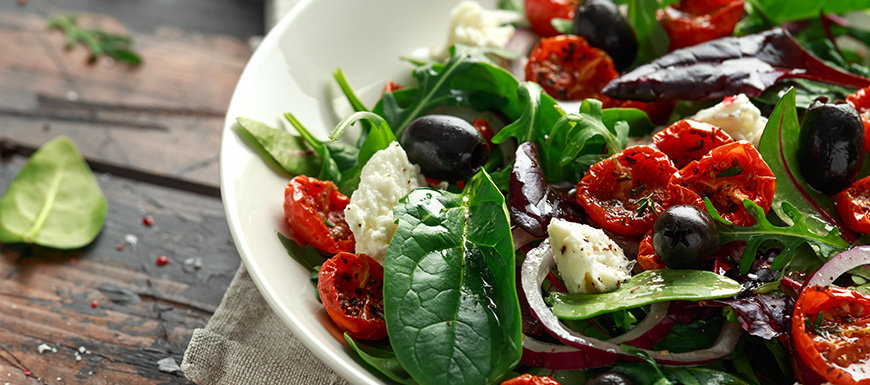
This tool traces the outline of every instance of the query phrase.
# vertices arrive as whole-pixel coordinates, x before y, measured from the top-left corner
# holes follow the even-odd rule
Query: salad
[[[291,113],[284,114],[291,131],[239,117],[236,131],[288,174],[282,208],[290,231],[278,236],[292,258],[312,272],[313,293],[354,352],[387,380],[404,384],[822,384],[870,384],[870,245],[870,166],[864,157],[870,146],[870,72],[865,55],[870,33],[856,26],[853,13],[870,7],[860,1],[698,0],[584,0],[503,0],[495,11],[466,0],[453,9],[446,47],[425,48],[407,60],[416,84],[387,83],[374,107],[364,104],[339,68],[334,78],[354,112],[336,125],[327,138],[319,138]]]

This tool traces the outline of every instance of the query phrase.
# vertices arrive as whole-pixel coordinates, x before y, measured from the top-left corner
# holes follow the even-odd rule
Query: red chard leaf
[[[805,50],[784,29],[776,28],[762,33],[737,37],[726,37],[674,51],[647,64],[640,66],[609,83],[602,92],[610,98],[649,101],[672,100],[695,100],[714,99],[743,93],[750,97],[757,96],[781,79],[800,78],[855,88],[870,86],[870,79],[844,72],[829,66]]]

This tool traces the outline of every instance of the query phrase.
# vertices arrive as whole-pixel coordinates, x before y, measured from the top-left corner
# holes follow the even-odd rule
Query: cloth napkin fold
[[[185,353],[181,367],[187,378],[199,385],[295,385],[299,384],[322,385],[346,385],[347,383],[310,352],[293,334],[266,302],[242,264],[226,292],[220,305],[204,329],[196,329]]]

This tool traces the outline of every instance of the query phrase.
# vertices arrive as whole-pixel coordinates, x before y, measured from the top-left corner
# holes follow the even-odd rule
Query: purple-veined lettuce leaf
[[[780,80],[791,78],[801,78],[856,88],[870,87],[870,79],[844,72],[829,66],[806,51],[781,27],[760,33],[738,37],[727,37],[677,50],[636,68],[609,83],[603,90],[604,94],[612,98],[648,101],[673,100],[699,100],[720,98],[743,93],[753,98]]]
[[[736,299],[714,300],[713,303],[727,306],[734,310],[735,315],[742,328],[752,335],[769,340],[789,332],[791,322],[790,318],[795,301],[790,296],[757,295],[751,297]]]

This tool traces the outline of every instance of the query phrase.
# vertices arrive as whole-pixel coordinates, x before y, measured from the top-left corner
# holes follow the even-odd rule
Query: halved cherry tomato
[[[353,235],[344,217],[344,210],[349,202],[349,198],[339,192],[334,183],[304,176],[297,176],[292,179],[285,188],[284,215],[289,225],[293,236],[296,240],[310,244],[323,253],[334,254],[342,251],[353,252],[355,245]]]
[[[670,181],[671,189],[687,195],[696,194],[699,198],[708,197],[721,216],[739,226],[751,226],[756,222],[743,206],[744,199],[748,199],[759,205],[765,213],[769,211],[775,190],[776,177],[762,158],[758,151],[751,143],[741,141],[731,143],[715,148],[699,160],[690,163],[673,175]]]
[[[692,161],[699,159],[715,148],[734,141],[729,135],[717,127],[709,124],[689,119],[685,119],[676,122],[664,130],[657,133],[653,136],[652,140],[656,147],[671,158],[677,168],[682,168]]]
[[[387,337],[387,333],[383,313],[383,268],[378,262],[363,254],[359,255],[341,252],[323,263],[318,275],[318,291],[326,312],[339,329],[357,339],[370,340],[379,340]]]
[[[645,271],[648,270],[654,270],[661,269],[666,267],[661,260],[656,254],[652,242],[652,231],[649,231],[644,237],[639,244],[637,260],[638,265]]]
[[[677,3],[657,12],[657,18],[670,39],[669,51],[694,45],[711,40],[731,35],[737,23],[744,14],[744,0],[682,0]]]
[[[600,100],[605,104],[609,103],[609,99],[601,93],[603,87],[618,76],[612,60],[604,51],[590,46],[584,38],[571,35],[563,35],[554,37],[542,39],[532,51],[525,69],[526,80],[537,82],[550,95],[557,99],[564,100],[579,100],[589,98],[595,98]]]
[[[576,0],[524,0],[524,8],[532,30],[541,37],[549,37],[561,34],[552,26],[551,20],[555,18],[569,19],[573,20],[575,10],[580,1]]]
[[[391,93],[398,90],[402,89],[403,87],[392,81],[387,81],[384,86],[383,91],[382,89],[382,94],[387,93]]]
[[[857,91],[846,98],[846,101],[854,107],[859,114],[863,123],[865,132],[864,151],[870,151],[870,86]]]
[[[669,180],[676,170],[669,158],[663,153],[648,146],[634,146],[626,149],[592,166],[577,186],[577,199],[591,219],[604,229],[623,235],[635,236],[644,234],[651,229],[656,218],[666,207],[669,197],[667,190]]]
[[[675,106],[675,101],[652,102],[648,102],[629,100],[621,100],[611,99],[610,103],[604,105],[604,108],[635,108],[646,112],[652,123],[659,125],[663,125],[667,123]]]
[[[792,319],[791,336],[796,352],[804,365],[797,365],[804,370],[809,370],[833,384],[850,385],[870,385],[870,297],[851,290],[834,287],[811,286],[803,289],[795,304]]]
[[[836,205],[838,213],[849,229],[864,234],[870,233],[870,175],[857,181],[839,193],[836,197]]]
[[[501,385],[561,385],[561,383],[554,379],[550,377],[543,377],[535,376],[529,374],[525,374],[503,382],[502,381]]]

